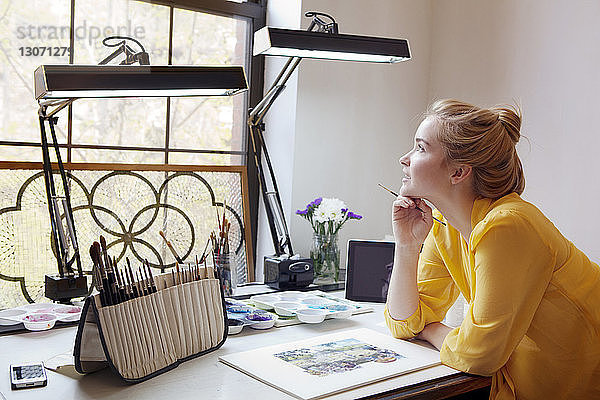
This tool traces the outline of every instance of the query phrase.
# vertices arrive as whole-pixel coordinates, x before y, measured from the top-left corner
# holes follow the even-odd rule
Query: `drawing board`
[[[315,399],[407,373],[440,364],[439,352],[419,345],[368,329],[358,329],[320,336],[304,340],[287,343],[221,356],[220,361],[280,390],[301,399]]]

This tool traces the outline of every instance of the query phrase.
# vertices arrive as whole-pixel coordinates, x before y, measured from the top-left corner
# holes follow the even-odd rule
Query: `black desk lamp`
[[[215,96],[232,95],[248,89],[243,66],[170,66],[129,65],[136,62],[148,64],[148,55],[140,44],[136,41],[142,50],[136,53],[123,41],[113,45],[106,44],[110,39],[128,39],[121,37],[108,37],[103,42],[108,46],[119,48],[100,63],[105,64],[123,53],[126,58],[120,65],[43,65],[37,68],[34,73],[35,96],[39,105],[38,113],[40,126],[44,176],[50,218],[52,239],[58,263],[58,275],[46,275],[45,292],[46,297],[59,301],[65,301],[87,294],[87,281],[83,274],[72,211],[68,182],[59,150],[55,129],[57,122],[56,114],[79,98],[167,97],[196,96]],[[49,151],[50,145],[54,148],[64,194],[57,197]],[[46,132],[47,123],[53,141],[49,144]],[[66,231],[74,254],[69,256],[69,245]],[[77,273],[72,269],[75,263],[77,267]]]
[[[309,259],[291,259],[294,254],[273,169],[263,137],[265,126],[263,120],[272,105],[285,87],[286,83],[303,58],[308,58],[387,63],[395,63],[411,59],[407,40],[342,34],[338,33],[338,26],[333,17],[323,13],[307,12],[305,17],[312,17],[312,21],[306,31],[265,27],[255,32],[253,54],[288,56],[289,58],[262,100],[250,111],[248,121],[261,191],[275,252],[275,256],[265,256],[265,283],[275,288],[300,287],[306,286],[312,282],[312,264]],[[261,157],[258,156],[258,148],[263,153],[268,169],[268,177],[266,176]],[[322,17],[327,18],[330,22],[324,21]],[[306,277],[310,271],[310,280]]]

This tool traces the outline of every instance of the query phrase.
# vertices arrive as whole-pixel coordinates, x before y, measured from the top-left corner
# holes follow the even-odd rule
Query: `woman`
[[[385,312],[386,321],[393,336],[404,339],[415,337],[426,340],[439,349],[442,362],[461,371],[493,377],[490,399],[600,399],[600,269],[560,233],[554,225],[533,205],[521,199],[524,183],[523,170],[515,147],[520,137],[521,116],[507,107],[481,108],[455,100],[441,100],[431,106],[415,134],[414,148],[400,159],[405,174],[399,196],[393,205],[392,222],[396,245],[394,264]],[[452,329],[440,323],[460,292],[470,305],[460,328]],[[436,206],[434,212],[423,199]],[[433,216],[445,223],[433,222]]]

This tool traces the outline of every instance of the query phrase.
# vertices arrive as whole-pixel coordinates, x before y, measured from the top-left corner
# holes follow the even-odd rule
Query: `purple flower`
[[[304,216],[307,215],[308,211],[308,207],[307,209],[302,210],[298,210],[297,209],[296,214]]]
[[[346,214],[348,212],[348,208],[344,208],[340,210],[342,211],[341,212],[344,214]]]
[[[316,199],[312,202],[310,204],[316,207],[317,205],[318,207],[321,203],[323,198],[321,197],[320,197]]]
[[[348,212],[347,215],[349,219],[358,219],[356,220],[362,219],[362,216],[354,213],[352,212]]]

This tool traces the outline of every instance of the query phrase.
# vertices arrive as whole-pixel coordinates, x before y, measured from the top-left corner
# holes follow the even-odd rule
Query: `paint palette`
[[[51,329],[55,325],[56,321],[69,322],[78,321],[81,314],[82,308],[78,306],[66,305],[50,303],[34,303],[0,311],[0,325],[14,325],[22,323],[26,329],[35,331]]]
[[[277,320],[277,315],[255,307],[253,307],[243,302],[227,298],[226,301],[226,307],[228,322],[228,332],[230,336],[239,333],[245,326],[249,326],[251,328],[261,330],[272,328]]]
[[[259,308],[268,311],[272,310],[281,318],[274,324],[277,326],[289,325],[286,321],[293,323],[301,322],[308,323],[319,323],[326,319],[333,318],[348,318],[354,314],[367,311],[359,304],[336,297],[320,291],[303,292],[295,291],[284,292],[252,296],[249,301]]]

